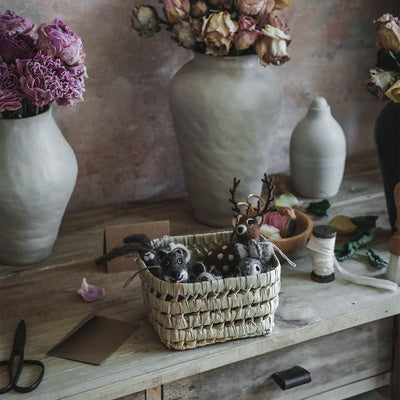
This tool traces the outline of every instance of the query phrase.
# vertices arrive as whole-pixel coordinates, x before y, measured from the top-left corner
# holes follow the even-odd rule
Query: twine
[[[312,263],[315,274],[322,276],[330,275],[335,272],[335,268],[339,271],[343,278],[356,284],[369,286],[394,291],[398,290],[399,286],[395,283],[385,279],[381,279],[357,275],[350,272],[341,266],[334,255],[335,237],[331,238],[319,238],[312,235],[306,247],[313,251]]]

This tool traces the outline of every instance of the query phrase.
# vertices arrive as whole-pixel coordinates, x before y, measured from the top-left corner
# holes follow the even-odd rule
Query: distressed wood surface
[[[214,369],[347,329],[395,315],[400,313],[400,294],[348,283],[339,276],[330,284],[318,284],[310,280],[311,258],[307,249],[296,255],[297,269],[283,265],[282,287],[274,332],[265,337],[239,340],[182,352],[165,349],[153,331],[144,312],[139,280],[135,280],[126,290],[121,287],[131,272],[106,273],[105,268],[94,265],[93,260],[102,253],[104,227],[108,225],[171,219],[171,234],[181,234],[211,231],[193,220],[186,199],[179,200],[166,200],[115,207],[66,216],[54,255],[46,261],[35,266],[21,268],[1,266],[0,293],[0,359],[8,358],[15,328],[22,317],[26,320],[27,329],[26,357],[42,360],[46,367],[45,377],[40,387],[29,395],[29,399],[51,400],[60,399],[115,399]],[[47,356],[47,352],[85,316],[92,312],[125,320],[133,320],[140,325],[130,338],[99,367]],[[379,254],[388,260],[387,245],[390,232],[378,170],[368,157],[362,165],[356,163],[348,172],[341,191],[332,202],[331,216],[345,213],[351,216],[366,214],[379,215],[376,239],[372,245]],[[84,276],[91,283],[106,289],[106,297],[97,303],[84,303],[76,293]],[[371,275],[378,274],[367,265],[363,250],[353,260],[343,262],[343,266],[355,272]],[[10,392],[2,397],[6,399],[19,398],[18,394]],[[2,369],[0,376],[1,385],[8,377]],[[323,222],[329,217],[314,219],[316,223]]]
[[[228,399],[233,392],[236,400],[253,400],[272,399],[276,400],[305,399],[314,395],[364,379],[390,371],[392,364],[392,330],[393,318],[388,318],[312,340],[264,355],[183,379],[179,381],[164,385],[164,397],[169,400],[191,400]],[[309,371],[311,376],[311,382],[283,391],[272,378],[273,373],[290,368],[298,364]]]

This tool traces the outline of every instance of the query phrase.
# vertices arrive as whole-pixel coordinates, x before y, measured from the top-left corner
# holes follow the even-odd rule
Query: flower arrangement
[[[270,64],[279,65],[287,62],[290,58],[287,52],[287,46],[291,43],[287,25],[279,15],[279,11],[289,6],[293,0],[162,0],[165,20],[161,19],[155,7],[148,5],[139,6],[134,8],[132,14],[132,27],[142,35],[150,37],[161,30],[161,24],[166,25],[171,34],[172,38],[184,47],[203,54],[214,56],[236,56],[248,54],[257,54],[261,64],[265,66]]]
[[[60,105],[72,105],[83,100],[83,94],[85,90],[84,79],[87,75],[84,62],[85,56],[81,39],[62,21],[58,17],[49,25],[43,24],[37,27],[31,19],[20,17],[11,11],[7,11],[0,16],[0,118],[7,119],[30,117],[41,113],[48,109],[50,103],[55,100]]]
[[[390,14],[385,14],[374,22],[376,25],[376,39],[378,50],[376,66],[370,70],[370,78],[367,83],[367,87],[371,93],[378,97],[383,99],[387,98],[397,103],[400,103],[400,22],[398,18],[394,17]]]

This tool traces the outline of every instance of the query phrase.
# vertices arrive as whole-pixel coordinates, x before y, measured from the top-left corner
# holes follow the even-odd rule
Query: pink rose
[[[228,54],[231,46],[234,35],[238,29],[238,23],[232,20],[229,12],[221,12],[212,13],[208,18],[204,19],[201,36],[202,40],[205,42],[206,48],[206,55],[223,56]]]
[[[48,54],[53,57],[57,57],[69,65],[76,65],[82,63],[85,57],[85,53],[83,49],[83,45],[81,40],[78,35],[71,31],[69,27],[63,23],[60,19],[56,18],[51,25],[40,25],[37,32],[38,34],[38,48],[45,51]]]
[[[268,9],[268,11],[271,7],[271,11],[275,4],[274,0],[235,0],[235,5],[240,14],[255,16],[259,14],[263,9]]]
[[[164,13],[169,23],[174,24],[181,20],[186,18],[189,16],[190,8],[190,0],[163,0],[164,7],[163,8]]]
[[[241,15],[238,22],[239,26],[238,31],[235,37],[234,42],[236,49],[243,50],[247,49],[251,46],[258,40],[261,35],[260,31],[256,29],[257,20],[247,16]]]
[[[290,57],[287,52],[287,44],[290,40],[290,37],[282,31],[270,25],[266,25],[261,31],[262,35],[260,39],[255,46],[256,51],[262,65],[265,66],[269,64],[279,65],[284,63],[290,60]]]

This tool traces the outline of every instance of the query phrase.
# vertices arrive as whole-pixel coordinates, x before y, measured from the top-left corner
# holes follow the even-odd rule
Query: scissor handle
[[[16,380],[13,386],[13,388],[16,392],[21,393],[26,393],[30,392],[34,390],[38,387],[42,380],[44,375],[44,365],[41,361],[35,360],[25,360],[24,359],[23,364],[30,365],[32,365],[40,367],[41,371],[39,376],[36,380],[35,382],[28,386],[18,386]]]
[[[0,394],[4,394],[13,389],[19,393],[26,393],[30,392],[34,390],[38,387],[42,380],[44,375],[44,365],[41,361],[35,360],[24,360],[20,359],[18,363],[18,367],[14,376],[13,373],[13,364],[15,355],[11,355],[10,360],[4,361],[0,361],[0,365],[8,365],[8,369],[9,373],[10,381],[8,385],[0,389]],[[39,376],[34,383],[28,386],[19,386],[17,383],[19,378],[22,371],[23,365],[32,365],[37,366],[41,368],[41,372]]]

